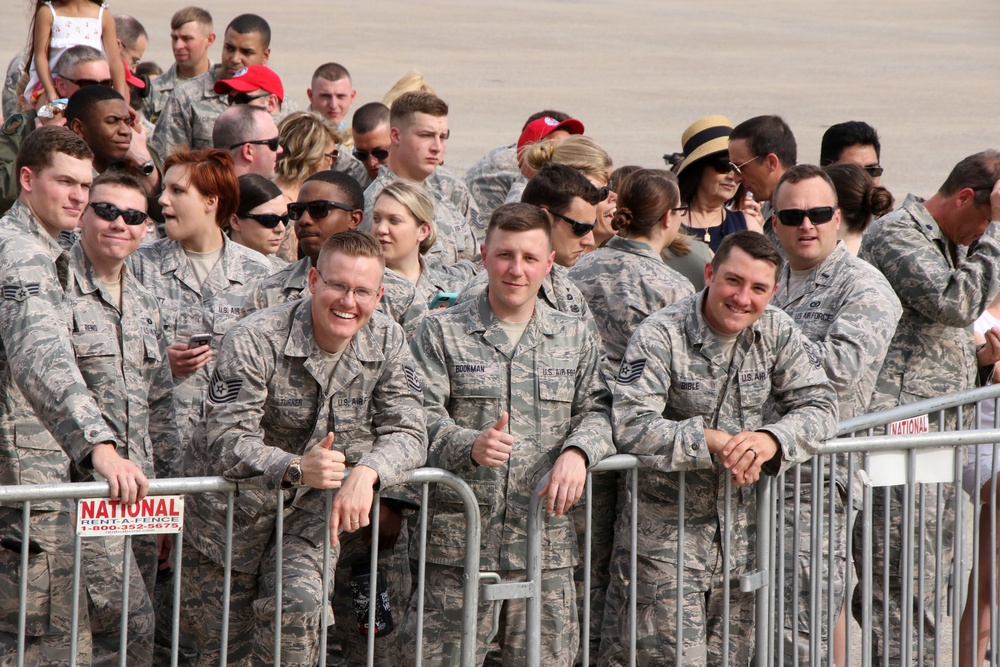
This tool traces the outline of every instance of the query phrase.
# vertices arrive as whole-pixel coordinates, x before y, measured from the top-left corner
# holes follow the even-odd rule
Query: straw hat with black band
[[[677,176],[689,166],[698,160],[717,153],[728,151],[729,137],[733,127],[732,123],[726,116],[714,115],[700,119],[688,127],[682,135],[682,145],[684,158],[677,170]]]

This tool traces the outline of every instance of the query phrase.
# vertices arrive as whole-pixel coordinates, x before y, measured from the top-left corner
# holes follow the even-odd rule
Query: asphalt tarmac
[[[282,76],[286,91],[304,106],[311,72],[324,61],[338,61],[351,71],[358,93],[356,105],[380,99],[393,82],[410,69],[418,69],[451,108],[447,165],[460,174],[495,145],[514,142],[527,115],[545,108],[561,109],[583,120],[589,134],[608,150],[616,165],[662,166],[662,154],[679,150],[680,135],[691,122],[709,114],[725,114],[735,123],[755,115],[777,113],[786,119],[798,138],[799,162],[817,162],[821,135],[830,124],[853,119],[868,121],[882,137],[883,182],[900,200],[908,192],[932,195],[957,160],[988,147],[1000,148],[1000,89],[999,4],[982,0],[858,2],[702,0],[634,0],[614,2],[591,0],[508,0],[332,3],[318,0],[206,0],[202,5],[213,14],[219,39],[210,54],[218,61],[224,27],[237,13],[256,12],[270,21],[273,33],[270,65]],[[151,35],[145,58],[166,67],[172,62],[169,40],[169,16],[188,1],[111,0],[111,11],[136,15]],[[5,0],[7,18],[0,26],[0,59],[5,64],[24,43],[34,0]]]

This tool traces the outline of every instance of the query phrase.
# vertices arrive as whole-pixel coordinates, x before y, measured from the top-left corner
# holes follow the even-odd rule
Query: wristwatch
[[[145,176],[149,176],[152,175],[156,168],[154,163],[151,159],[138,167],[139,171]]]
[[[300,486],[302,483],[302,471],[300,465],[302,456],[298,456],[293,459],[288,468],[286,473],[290,484],[294,486]]]

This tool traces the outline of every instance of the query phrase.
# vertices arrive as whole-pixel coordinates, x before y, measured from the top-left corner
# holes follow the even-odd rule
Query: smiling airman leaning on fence
[[[0,483],[8,485],[70,482],[97,472],[109,481],[112,496],[129,503],[142,498],[148,489],[147,477],[137,465],[118,454],[115,433],[108,427],[75,362],[70,334],[73,318],[65,291],[70,284],[69,255],[58,243],[55,236],[78,226],[93,178],[92,153],[84,141],[64,127],[44,127],[27,137],[17,158],[19,199],[0,221],[0,380],[3,398],[0,404]],[[27,607],[26,664],[44,666],[69,664],[73,555],[70,507],[63,500],[34,503],[28,545],[30,582],[27,597],[21,600]],[[0,507],[0,663],[17,654],[18,588],[22,542],[20,506]],[[90,636],[85,602],[81,607],[79,659],[90,663]]]
[[[638,664],[658,665],[722,665],[748,665],[753,650],[754,594],[740,592],[739,576],[755,567],[753,544],[756,528],[756,482],[761,473],[772,475],[810,457],[814,445],[834,435],[837,421],[836,394],[822,371],[806,352],[806,340],[788,316],[769,305],[781,259],[774,244],[758,233],[745,231],[726,236],[705,273],[707,289],[653,314],[639,326],[628,345],[616,382],[612,415],[615,442],[621,452],[638,455],[638,571],[636,579]],[[630,632],[628,598],[631,507],[627,502],[617,530],[599,664],[626,665]],[[678,499],[680,471],[685,473],[684,525],[683,658],[676,660],[677,619]],[[773,398],[782,418],[765,424],[765,403]],[[730,526],[725,524],[726,481],[733,477]],[[724,531],[730,533],[729,572],[723,570]],[[725,625],[730,632],[728,657],[721,653]],[[730,601],[729,618],[722,616],[725,595]]]

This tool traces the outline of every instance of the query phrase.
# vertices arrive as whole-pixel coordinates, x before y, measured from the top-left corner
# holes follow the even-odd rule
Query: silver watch
[[[300,464],[302,456],[297,456],[291,462],[287,470],[287,475],[289,483],[294,486],[300,486],[302,483],[302,472]]]

